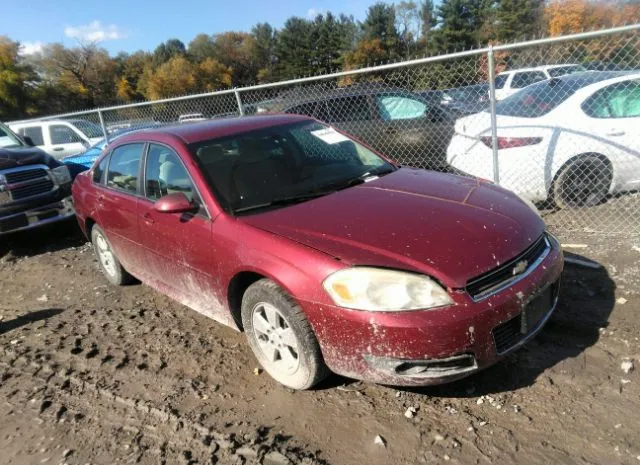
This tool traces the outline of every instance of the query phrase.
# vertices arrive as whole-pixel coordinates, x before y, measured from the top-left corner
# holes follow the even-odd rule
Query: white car
[[[78,120],[55,120],[9,123],[10,128],[15,132],[28,139],[36,146],[55,158],[59,159],[82,152],[88,147],[101,140],[104,136],[101,126],[89,121],[77,119]]]
[[[561,77],[560,76],[587,71],[582,65],[576,64],[562,64],[558,65],[549,65],[511,70],[502,72],[497,75],[495,81],[495,94],[497,100],[501,100],[514,94],[523,88],[537,82],[552,78]]]
[[[541,82],[530,86],[496,105],[497,117],[499,184],[533,202],[552,200],[559,207],[584,207],[599,204],[610,194],[640,189],[640,72],[596,72],[575,74]],[[455,125],[455,133],[447,150],[447,162],[457,171],[485,179],[494,179],[490,112],[485,111],[459,119]]]

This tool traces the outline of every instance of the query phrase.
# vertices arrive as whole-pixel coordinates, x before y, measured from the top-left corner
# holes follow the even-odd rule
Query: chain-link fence
[[[49,117],[46,127],[34,120],[10,123],[12,127],[58,158],[83,150],[82,137],[94,141],[106,135],[112,139],[130,130],[171,123],[188,124],[195,121],[281,112],[310,115],[354,136],[403,165],[488,178],[536,204],[550,226],[560,234],[573,231],[636,235],[640,232],[640,24],[608,30],[485,48],[476,50],[270,84]]]

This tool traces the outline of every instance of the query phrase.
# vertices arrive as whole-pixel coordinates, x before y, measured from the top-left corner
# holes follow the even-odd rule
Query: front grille
[[[507,351],[529,336],[533,332],[537,330],[541,323],[547,316],[552,309],[559,292],[559,280],[551,285],[538,295],[525,306],[523,311],[515,317],[495,327],[492,331],[492,333],[497,353],[501,354]],[[548,309],[540,316],[540,320],[528,327],[522,319],[526,319],[527,308],[533,309],[538,303],[538,298],[547,303]]]
[[[536,260],[542,256],[549,246],[545,235],[543,234],[536,242],[521,254],[515,258],[496,268],[468,281],[466,289],[470,296],[476,300],[480,299],[492,291],[506,285],[511,281],[515,279],[527,270],[521,270],[519,274],[514,272],[514,268],[521,262],[526,261],[528,270]]]
[[[5,173],[5,177],[8,184],[19,183],[36,179],[43,178],[47,177],[47,172],[43,169],[37,168],[35,169],[25,170]]]
[[[50,179],[46,178],[35,181],[29,183],[18,187],[11,188],[9,191],[13,200],[19,200],[48,192],[52,190],[54,186],[53,182]]]

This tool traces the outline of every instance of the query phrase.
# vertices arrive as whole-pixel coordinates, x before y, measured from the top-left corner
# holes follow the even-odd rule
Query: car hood
[[[494,268],[524,251],[543,233],[545,226],[540,217],[514,194],[487,182],[469,178],[428,171],[403,168],[376,180],[296,205],[249,216],[239,217],[239,220],[261,229],[290,239],[328,254],[350,265],[365,265],[405,269],[428,274],[435,277],[451,288],[462,288],[469,279]]]
[[[27,165],[42,164],[46,165],[51,168],[59,166],[59,163],[43,151],[37,148],[24,146],[26,147],[6,148],[0,148],[0,170],[18,167]]]

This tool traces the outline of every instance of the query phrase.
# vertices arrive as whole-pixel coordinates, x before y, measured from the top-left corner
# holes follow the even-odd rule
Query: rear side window
[[[515,73],[512,80],[511,84],[511,88],[517,89],[526,87],[532,84],[547,79],[544,73],[536,71],[533,72],[523,72]]]
[[[103,182],[103,176],[106,169],[109,158],[107,155],[106,157],[102,158],[102,159],[94,169],[92,178],[94,183],[98,184],[102,184]]]
[[[501,74],[503,75],[498,75],[495,79],[495,89],[503,89],[506,83],[508,76],[507,74]]]
[[[501,115],[532,118],[543,116],[555,108],[575,93],[578,88],[580,88],[580,84],[571,84],[556,80],[539,83],[525,89],[501,101],[496,104],[496,112]]]
[[[330,122],[348,122],[366,120],[370,120],[371,118],[369,104],[367,96],[354,96],[335,99],[328,102],[329,111],[330,113],[328,118]]]
[[[82,142],[82,138],[78,135],[70,128],[66,126],[62,125],[53,125],[49,127],[51,142],[53,145],[71,143]]]
[[[20,130],[20,134],[30,138],[34,145],[39,146],[43,146],[44,144],[42,129],[39,125],[31,127],[24,128]]]
[[[114,149],[110,157],[107,176],[106,186],[132,193],[137,193],[139,167],[144,145],[140,143],[138,144],[130,144],[118,147]]]
[[[640,117],[640,81],[629,81],[611,85],[598,91],[583,103],[582,107],[584,112],[588,115],[595,118],[617,118]]]
[[[427,105],[424,102],[406,97],[400,96],[378,96],[377,100],[380,111],[381,118],[386,121],[402,120],[407,119],[414,119],[424,117],[428,109]]]

